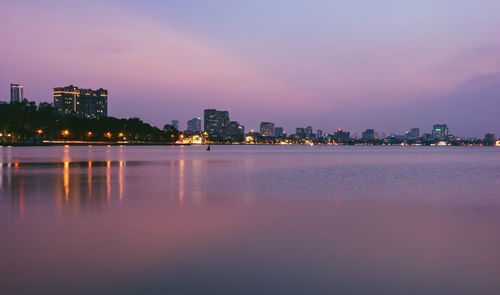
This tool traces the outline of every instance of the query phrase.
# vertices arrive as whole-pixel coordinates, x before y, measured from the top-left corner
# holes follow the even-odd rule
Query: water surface
[[[484,147],[381,147],[289,146],[213,146],[209,153],[202,146],[180,147],[152,147],[58,146],[54,147],[0,147],[0,294],[500,294],[500,197],[498,191],[500,176],[500,149]]]

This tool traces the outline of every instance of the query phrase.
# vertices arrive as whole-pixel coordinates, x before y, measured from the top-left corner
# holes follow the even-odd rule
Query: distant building
[[[419,138],[420,138],[420,129],[418,128],[412,128],[408,134],[408,139],[411,140],[415,140]]]
[[[307,126],[305,130],[306,136],[307,137],[311,137],[313,134],[313,130],[312,126]]]
[[[448,126],[445,124],[434,124],[433,127],[432,133],[433,139],[438,140],[444,140],[448,139]]]
[[[298,136],[301,140],[302,139],[306,138],[306,132],[305,128],[296,128],[296,132],[297,138]]]
[[[317,135],[316,133],[317,136],[317,139],[321,138],[323,135],[323,131],[318,129],[317,131]]]
[[[13,103],[18,103],[22,102],[24,98],[24,94],[23,93],[24,89],[23,85],[17,84],[10,84],[10,102]]]
[[[336,132],[335,130],[333,137],[335,142],[344,142],[349,140],[350,138],[350,132],[346,132],[339,128]]]
[[[495,143],[496,138],[494,133],[486,133],[485,135],[484,142],[487,144],[491,144]]]
[[[201,132],[201,118],[193,118],[187,122],[187,129],[188,131],[197,132]]]
[[[226,111],[219,111],[215,109],[205,109],[204,112],[204,131],[208,133],[209,136],[227,136],[229,132],[229,122],[230,124],[229,113]]]
[[[0,101],[0,104],[8,104],[8,102],[6,101]]]
[[[282,136],[284,132],[284,131],[283,127],[275,127],[274,130],[274,137],[278,138]]]
[[[173,120],[172,119],[171,124],[175,129],[180,130],[180,125],[179,127],[180,123],[179,125],[179,120]]]
[[[75,115],[82,117],[91,118],[106,117],[107,113],[108,91],[102,88],[97,90],[87,89],[80,89],[72,85],[66,87],[54,88],[54,107],[59,113]]]
[[[273,137],[274,135],[275,124],[270,122],[261,122],[260,127],[260,133],[262,136],[269,137]]]
[[[243,125],[240,124],[236,121],[230,121],[229,126],[228,134],[231,138],[236,139],[243,140],[244,136],[245,129]]]
[[[375,133],[374,129],[366,129],[362,134],[362,139],[365,140],[374,140],[375,138]]]

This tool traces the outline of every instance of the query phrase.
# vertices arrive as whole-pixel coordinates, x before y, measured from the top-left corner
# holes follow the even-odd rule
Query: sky
[[[271,121],[292,134],[296,127],[312,126],[327,133],[339,128],[358,133],[369,127],[379,132],[403,133],[414,127],[420,127],[422,132],[430,132],[432,124],[447,123],[453,135],[482,137],[486,132],[500,133],[500,37],[498,33],[500,4],[499,0],[422,0],[418,1],[400,0],[257,0],[249,1],[211,0],[99,0],[76,1],[68,0],[1,0],[0,5],[0,100],[9,100],[9,83],[24,84],[26,98],[36,101],[52,101],[52,88],[71,84],[84,88],[104,88],[109,90],[109,115],[120,117],[138,117],[158,127],[173,120],[180,120],[183,129],[190,118],[203,116],[203,109],[215,108],[229,111],[231,119],[245,125],[247,130],[258,128],[261,121]]]

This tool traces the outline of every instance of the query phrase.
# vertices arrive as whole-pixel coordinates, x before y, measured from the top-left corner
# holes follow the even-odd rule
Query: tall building
[[[284,131],[283,127],[275,127],[274,130],[274,137],[278,138],[282,136],[284,132]]]
[[[24,98],[23,93],[24,88],[22,85],[18,84],[10,84],[10,102],[13,103],[17,103],[21,102]]]
[[[56,108],[59,113],[76,115],[82,117],[90,118],[107,117],[107,109],[108,91],[101,88],[97,90],[87,89],[80,89],[75,86],[71,85],[66,87],[54,88],[54,108]]]
[[[446,140],[448,137],[448,132],[449,132],[447,124],[434,124],[433,127],[432,133],[433,139],[438,140]]]
[[[318,129],[317,132],[317,139],[321,138],[323,135],[323,131]]]
[[[171,124],[175,129],[180,130],[179,128],[180,128],[179,124],[179,120],[173,120],[172,119]]]
[[[245,130],[244,126],[235,121],[230,121],[228,131],[228,135],[234,139],[236,139],[243,140],[244,136],[244,130]]]
[[[299,138],[303,139],[306,138],[306,132],[305,128],[296,128],[296,134]]]
[[[311,137],[313,134],[313,130],[312,126],[307,126],[305,130],[306,136],[307,137]]]
[[[215,109],[205,109],[204,112],[204,131],[208,133],[209,136],[227,136],[229,132],[229,123],[230,125],[229,113],[226,111],[219,111]]]
[[[408,139],[411,140],[415,140],[419,138],[420,138],[420,129],[418,128],[412,128],[408,134]]]
[[[201,130],[201,118],[193,118],[187,122],[187,130],[189,131],[196,132],[200,132]]]
[[[366,129],[362,134],[362,139],[365,140],[374,140],[375,138],[375,133],[374,129]]]
[[[350,132],[346,132],[339,128],[334,133],[333,137],[335,142],[342,142],[349,141],[350,137]]]
[[[263,136],[268,137],[272,137],[274,136],[274,132],[275,124],[270,122],[261,122],[260,127],[260,134]]]

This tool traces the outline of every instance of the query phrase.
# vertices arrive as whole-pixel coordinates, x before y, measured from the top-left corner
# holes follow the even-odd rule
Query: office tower
[[[179,124],[179,120],[173,120],[172,119],[171,124],[175,129],[180,130],[179,128],[180,128]]]
[[[22,102],[23,98],[24,100],[23,92],[24,88],[22,85],[18,84],[10,84],[10,102],[13,103],[17,103]]]
[[[321,130],[317,130],[317,139],[321,138],[323,135],[323,131]]]
[[[101,88],[97,90],[87,89],[80,89],[76,86],[70,85],[71,86],[54,88],[54,107],[59,113],[75,115],[82,117],[90,118],[107,117],[107,107],[108,91]]]
[[[335,142],[344,142],[349,140],[350,138],[350,132],[346,132],[339,128],[334,133],[333,137]]]
[[[260,134],[263,136],[268,137],[272,137],[274,136],[274,132],[275,124],[270,122],[261,122],[260,127]]]
[[[313,130],[312,126],[307,126],[305,130],[306,136],[307,137],[309,137],[313,135]]]
[[[486,133],[485,135],[484,142],[488,144],[493,144],[495,141],[496,140],[495,135],[494,133]]]
[[[303,139],[306,138],[306,132],[305,128],[296,128],[296,134],[299,138]]]
[[[235,121],[230,121],[228,131],[228,135],[234,139],[236,139],[243,140],[244,136],[244,126]]]
[[[374,140],[375,138],[375,133],[374,129],[366,129],[362,134],[362,139],[365,140]]]
[[[420,138],[420,129],[418,128],[411,128],[410,132],[408,132],[408,136],[407,136],[409,140],[415,140],[419,138]]]
[[[433,134],[433,139],[438,140],[446,140],[448,137],[448,126],[445,124],[435,124],[434,126],[433,124],[432,136]]]
[[[282,136],[284,131],[283,128],[284,127],[275,127],[274,130],[274,137],[278,138]]]
[[[187,129],[188,131],[197,132],[201,132],[201,118],[194,118],[190,120],[187,123],[188,128]]]
[[[209,136],[226,136],[228,135],[230,119],[229,118],[229,113],[226,111],[219,111],[215,109],[205,109],[204,112],[204,128],[205,132],[207,132]]]

